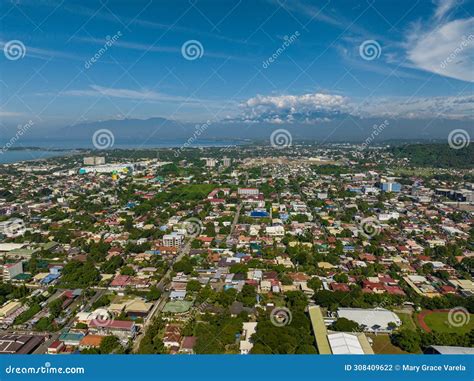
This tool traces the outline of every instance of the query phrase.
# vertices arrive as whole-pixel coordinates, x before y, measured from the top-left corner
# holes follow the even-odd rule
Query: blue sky
[[[13,0],[1,2],[0,46],[4,51],[0,58],[0,116],[3,125],[26,122],[29,118],[44,126],[61,126],[108,119],[162,117],[186,121],[222,120],[250,123],[322,123],[341,114],[357,117],[400,117],[424,120],[434,117],[464,120],[473,120],[474,42],[473,0],[327,1],[291,0],[245,1],[43,1]],[[190,57],[183,53],[183,44],[193,44],[199,54]],[[20,50],[20,58],[13,49],[15,42]]]

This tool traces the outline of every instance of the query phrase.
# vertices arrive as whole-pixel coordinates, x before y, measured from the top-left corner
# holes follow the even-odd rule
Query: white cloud
[[[435,11],[435,18],[440,19],[444,17],[455,5],[457,0],[438,0],[437,3],[437,7]]]
[[[0,110],[0,117],[13,117],[22,116],[23,114],[21,113],[5,111]]]
[[[450,16],[455,9],[456,5],[456,0],[441,0],[436,3],[437,5],[433,16],[425,22],[419,22],[410,32],[407,37],[407,57],[416,68],[443,76],[469,82],[474,82],[474,72],[473,68],[474,62],[474,17],[462,19],[449,20]]]
[[[112,98],[117,98],[141,101],[156,102],[204,103],[208,101],[193,98],[189,98],[178,96],[173,96],[164,94],[154,91],[145,89],[137,90],[118,88],[110,88],[97,85],[91,85],[89,89],[69,90],[62,92],[60,95],[92,97],[104,96]]]
[[[474,62],[474,34],[471,33],[474,29],[474,18],[459,20],[448,22],[434,30],[418,36],[410,41],[411,46],[408,51],[408,57],[416,66],[424,70],[448,77],[470,82],[474,82],[474,72],[473,68]]]
[[[249,99],[242,104],[243,112],[242,116],[245,121],[262,121],[280,124],[286,122],[310,122],[316,120],[323,120],[340,113],[346,108],[346,98],[340,95],[336,95],[317,93],[310,94],[296,95],[264,96],[260,95]]]
[[[85,59],[73,54],[66,53],[62,51],[46,49],[34,47],[27,44],[25,44],[25,53],[26,57],[31,57],[40,59],[45,60],[55,58],[59,58],[75,60],[83,60]],[[0,49],[3,50],[5,46],[8,41],[0,40]]]
[[[442,118],[447,119],[464,120],[473,119],[474,99],[474,95],[459,95],[461,96],[435,97],[421,97],[415,98],[407,97],[403,97],[380,99],[359,104],[352,113],[362,117],[380,117],[395,118],[418,119],[438,119]]]
[[[241,104],[241,111],[238,116],[230,119],[232,121],[243,121],[249,123],[267,122],[276,124],[289,123],[318,123],[330,121],[339,118],[351,117],[362,118],[389,118],[422,119],[442,118],[464,120],[473,119],[474,99],[473,95],[463,96],[421,98],[395,97],[383,99],[365,99],[361,101],[337,95],[314,93],[299,95],[264,96],[260,95],[249,99]]]

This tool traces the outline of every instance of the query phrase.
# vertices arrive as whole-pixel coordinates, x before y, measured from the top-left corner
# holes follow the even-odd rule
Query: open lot
[[[395,346],[391,343],[389,335],[385,334],[374,335],[370,334],[366,336],[372,338],[373,342],[372,348],[375,354],[408,354],[408,353]]]

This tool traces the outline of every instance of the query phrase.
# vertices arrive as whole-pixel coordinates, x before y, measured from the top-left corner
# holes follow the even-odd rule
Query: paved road
[[[152,323],[156,314],[162,311],[168,299],[169,293],[164,291],[165,285],[169,280],[170,275],[173,270],[173,264],[181,260],[185,255],[188,255],[191,248],[191,240],[185,244],[178,256],[175,257],[171,263],[169,268],[160,281],[157,286],[162,292],[161,296],[155,303],[145,320],[139,336],[137,336],[133,346],[133,352],[137,352],[139,348],[140,343],[142,339],[145,335],[147,330]]]
[[[242,207],[242,204],[238,204],[236,212],[234,216],[233,223],[232,221],[230,232],[226,240],[226,241],[232,238],[233,232],[234,234],[235,226],[237,225],[240,215]]]
[[[48,339],[34,351],[34,354],[43,354],[47,352],[47,348],[55,341],[57,340],[63,331],[69,331],[73,325],[75,318],[76,314],[71,314],[70,318],[64,327],[58,332],[50,333],[50,338]],[[98,290],[94,295],[87,303],[83,310],[83,311],[87,311],[97,299],[104,294],[105,290]],[[76,307],[80,302],[82,296],[75,300],[73,304],[71,304],[70,309],[72,312]]]

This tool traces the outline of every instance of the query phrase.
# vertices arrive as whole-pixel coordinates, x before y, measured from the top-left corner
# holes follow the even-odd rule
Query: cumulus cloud
[[[265,122],[277,124],[308,123],[315,124],[346,117],[367,118],[381,117],[386,118],[422,119],[442,118],[462,120],[473,119],[474,99],[472,95],[465,96],[413,98],[409,97],[374,98],[361,100],[353,99],[339,95],[316,93],[297,95],[263,96],[259,95],[242,102],[239,116],[227,120],[230,121],[241,121],[251,123]]]
[[[414,30],[408,35],[407,50],[408,59],[417,67],[426,71],[452,78],[465,81],[474,82],[474,72],[473,68],[474,60],[474,35],[472,32],[474,29],[474,17],[448,21],[447,14],[455,5],[453,1],[443,1],[438,3],[434,16],[430,21],[431,28],[426,26],[420,26]]]
[[[327,120],[342,113],[346,108],[346,98],[340,95],[336,95],[317,93],[308,93],[310,94],[296,95],[264,96],[260,95],[249,99],[242,104],[242,110],[241,119],[248,122],[255,121],[260,121],[273,123],[296,122],[307,122]]]

